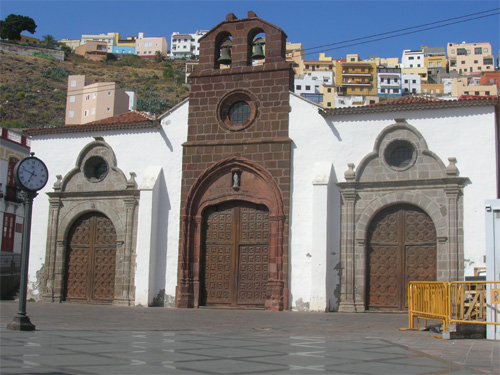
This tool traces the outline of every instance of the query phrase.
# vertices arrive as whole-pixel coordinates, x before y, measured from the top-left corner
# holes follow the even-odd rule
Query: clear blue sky
[[[0,20],[11,14],[19,14],[33,18],[38,27],[34,36],[40,38],[49,33],[57,39],[79,39],[82,34],[92,34],[119,32],[123,37],[136,35],[142,31],[148,36],[165,36],[169,43],[171,32],[192,33],[197,30],[210,29],[225,19],[226,13],[233,13],[239,18],[246,18],[248,10],[252,10],[261,18],[283,29],[291,42],[301,42],[306,49],[425,24],[429,27],[435,26],[433,22],[459,17],[500,7],[499,1],[462,1],[452,0],[430,1],[423,0],[415,1],[406,0],[390,1],[374,0],[370,1],[342,0],[318,1],[313,0],[291,1],[270,0],[264,1],[193,1],[185,0],[181,1],[159,0],[154,1],[128,0],[103,0],[97,1],[75,0],[46,1],[0,0]],[[422,44],[431,47],[445,47],[447,42],[490,42],[495,58],[499,49],[500,29],[500,15],[496,15],[448,26],[348,47],[332,46],[307,51],[306,59],[315,59],[323,51],[336,58],[344,57],[348,53],[359,53],[363,59],[372,56],[401,58],[403,49],[419,49]],[[365,42],[361,40],[352,43]]]

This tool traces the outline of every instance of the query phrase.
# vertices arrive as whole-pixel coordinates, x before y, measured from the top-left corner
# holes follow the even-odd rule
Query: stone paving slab
[[[500,343],[488,340],[440,340],[430,332],[398,330],[408,325],[406,314],[361,314],[282,312],[281,313],[253,310],[181,309],[122,307],[102,305],[28,303],[27,312],[38,330],[31,332],[8,331],[6,327],[17,313],[17,303],[0,300],[0,374],[7,374],[189,374],[379,374],[500,374]]]

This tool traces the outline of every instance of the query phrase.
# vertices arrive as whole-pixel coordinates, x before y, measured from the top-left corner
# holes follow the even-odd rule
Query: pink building
[[[129,108],[129,95],[114,82],[103,82],[87,85],[84,75],[72,75],[68,77],[68,84],[65,125],[79,125],[103,119],[127,112]]]
[[[144,37],[144,33],[139,33],[136,43],[135,49],[136,53],[139,57],[148,58],[154,58],[158,50],[163,56],[167,56],[168,50],[168,44],[165,37]]]
[[[107,50],[107,42],[103,41],[90,41],[80,46],[76,47],[75,54],[83,56],[88,59],[93,60],[102,60],[106,58]]]

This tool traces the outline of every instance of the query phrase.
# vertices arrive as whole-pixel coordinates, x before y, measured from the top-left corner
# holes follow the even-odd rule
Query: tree
[[[21,32],[26,31],[30,32],[32,34],[36,31],[37,26],[32,18],[25,16],[20,15],[10,14],[2,21],[0,21],[0,38],[3,39],[18,41],[21,39]]]
[[[155,62],[159,63],[164,61],[165,59],[165,57],[161,51],[156,51],[155,54]]]
[[[48,48],[54,48],[57,46],[57,42],[53,36],[49,34],[42,36],[41,46]]]

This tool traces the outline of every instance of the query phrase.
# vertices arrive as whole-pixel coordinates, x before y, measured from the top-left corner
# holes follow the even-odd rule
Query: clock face
[[[22,190],[37,191],[43,188],[46,184],[48,180],[48,170],[44,163],[40,159],[33,157],[28,157],[19,161],[14,170],[14,175],[16,182]]]

